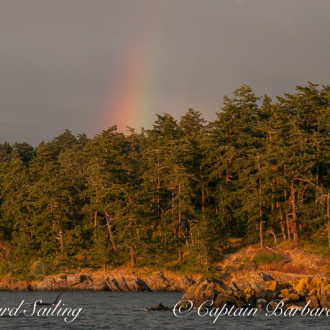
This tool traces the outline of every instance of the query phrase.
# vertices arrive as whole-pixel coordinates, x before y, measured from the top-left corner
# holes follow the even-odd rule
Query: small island
[[[189,109],[178,122],[170,114],[158,115],[152,129],[142,129],[139,133],[130,128],[127,134],[118,132],[115,125],[91,139],[84,134],[75,136],[68,130],[48,142],[42,142],[34,147],[25,142],[0,143],[0,290],[47,290],[168,291],[186,291],[184,298],[198,302],[206,298],[213,299],[217,305],[227,302],[237,305],[257,304],[258,299],[285,299],[287,304],[298,304],[310,300],[312,305],[329,308],[330,239],[329,154],[330,86],[319,86],[310,82],[305,86],[297,86],[296,92],[279,97],[274,102],[269,96],[257,97],[249,86],[243,85],[234,91],[231,98],[226,97],[215,121],[206,122],[199,111]]]

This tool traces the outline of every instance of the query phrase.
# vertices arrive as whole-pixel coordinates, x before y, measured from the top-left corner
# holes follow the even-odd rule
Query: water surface
[[[33,316],[28,318],[22,315],[15,317],[4,316],[0,318],[0,329],[122,329],[228,329],[232,330],[247,329],[319,329],[330,329],[329,322],[330,318],[325,316],[319,317],[267,317],[263,314],[252,317],[233,317],[223,316],[213,325],[213,317],[201,317],[195,312],[184,318],[176,318],[171,311],[144,311],[146,307],[156,306],[161,300],[165,306],[173,306],[182,298],[182,293],[160,292],[88,292],[64,292],[61,297],[62,303],[73,308],[82,308],[83,312],[73,323],[65,323],[62,317],[41,317]],[[7,307],[17,307],[22,300],[32,303],[38,299],[51,302],[56,298],[57,292],[0,292],[0,308]],[[33,306],[24,306],[28,311],[32,312]]]

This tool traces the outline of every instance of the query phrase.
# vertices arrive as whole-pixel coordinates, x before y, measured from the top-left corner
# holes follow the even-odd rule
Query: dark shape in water
[[[59,302],[60,298],[60,297],[62,294],[61,292],[56,298],[54,302],[52,303],[43,303],[43,302],[35,304],[38,306],[54,306]]]
[[[145,308],[145,310],[152,311],[150,310],[155,311],[169,311],[173,309],[168,307],[167,307],[162,304],[162,302],[159,302],[157,306],[155,307]]]

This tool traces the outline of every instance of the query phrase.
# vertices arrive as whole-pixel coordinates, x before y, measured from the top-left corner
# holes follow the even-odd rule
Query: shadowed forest
[[[170,114],[158,115],[152,129],[142,129],[140,134],[129,128],[126,134],[117,132],[115,125],[91,139],[83,134],[75,136],[68,130],[52,140],[33,147],[26,142],[10,144],[6,142],[0,143],[0,273],[15,275],[26,274],[38,264],[45,268],[45,273],[84,267],[96,268],[127,265],[138,267],[168,265],[178,270],[188,264],[204,266],[219,260],[230,239],[239,238],[246,244],[259,244],[262,249],[269,234],[286,241],[289,246],[296,247],[316,235],[326,234],[327,240],[320,242],[326,248],[330,247],[329,190],[329,160],[330,86],[319,86],[308,82],[307,86],[298,86],[293,94],[285,94],[273,101],[269,96],[257,97],[249,86],[243,85],[232,93],[232,97],[226,97],[215,121],[206,123],[200,112],[190,109],[177,121]]]

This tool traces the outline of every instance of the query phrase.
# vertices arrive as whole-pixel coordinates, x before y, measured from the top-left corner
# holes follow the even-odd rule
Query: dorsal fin
[[[53,304],[55,305],[59,302],[60,298],[60,297],[62,294],[61,292],[56,298]]]

